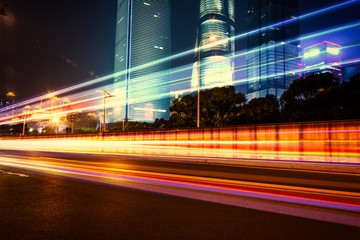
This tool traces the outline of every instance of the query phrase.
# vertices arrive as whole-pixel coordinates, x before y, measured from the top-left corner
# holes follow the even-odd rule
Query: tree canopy
[[[360,102],[360,74],[353,76],[349,82],[341,82],[330,73],[322,73],[320,74],[312,74],[302,78],[293,81],[288,90],[284,92],[280,99],[281,109],[281,115],[282,121],[301,121],[324,120],[359,118]]]
[[[275,95],[267,95],[266,97],[262,98],[256,98],[252,99],[249,103],[244,106],[241,116],[241,120],[240,123],[271,123],[278,122],[279,120],[279,102]]]
[[[221,126],[228,125],[234,122],[242,107],[245,104],[246,100],[245,96],[241,93],[235,93],[235,87],[231,86],[227,86],[223,87],[217,87],[210,89],[200,91],[200,126]],[[189,95],[184,96],[180,99],[177,98],[173,100],[173,105],[169,108],[171,113],[169,121],[169,127],[195,127],[197,118],[197,95]]]

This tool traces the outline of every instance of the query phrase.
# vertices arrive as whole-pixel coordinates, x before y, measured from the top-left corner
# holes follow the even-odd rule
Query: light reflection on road
[[[0,165],[15,168],[25,169],[37,172],[53,174],[78,179],[115,185],[130,188],[178,196],[220,203],[297,216],[351,225],[360,227],[360,193],[323,189],[317,189],[305,187],[298,187],[280,184],[273,184],[217,178],[201,176],[194,176],[177,172],[168,173],[133,169],[125,164],[121,165],[114,165],[105,163],[99,164],[88,161],[68,160],[53,158],[23,157],[12,157],[0,157]]]

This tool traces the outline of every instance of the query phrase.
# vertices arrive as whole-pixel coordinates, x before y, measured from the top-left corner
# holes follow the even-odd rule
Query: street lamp
[[[107,89],[102,89],[102,90],[104,93],[104,112],[103,125],[104,123],[103,129],[104,134],[106,131],[106,98],[113,97],[115,97],[115,95],[112,95],[105,90]]]
[[[203,40],[207,39],[212,40],[213,40],[217,37],[213,35],[210,35],[205,38],[201,39],[201,40],[198,45],[198,91],[197,108],[197,126],[199,129],[200,125],[200,46]]]
[[[56,107],[54,107],[54,101],[61,100],[59,101],[64,101],[59,98],[52,92],[50,92],[41,98],[40,104],[38,112],[44,112],[45,115],[48,110],[52,116],[53,115],[56,113],[58,113],[58,111],[54,110]],[[52,107],[43,109],[43,101],[45,98],[45,102],[49,99],[50,101],[51,106]],[[60,120],[56,117],[52,117],[51,122],[55,124],[58,124]],[[57,134],[58,132],[58,127],[53,127]],[[40,125],[41,118],[39,118],[38,126],[40,127],[41,123]],[[45,104],[46,107],[46,102]],[[47,110],[45,111],[42,110]],[[49,119],[50,121],[50,116]]]

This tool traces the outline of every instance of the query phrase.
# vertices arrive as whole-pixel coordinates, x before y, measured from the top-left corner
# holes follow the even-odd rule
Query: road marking
[[[13,175],[21,177],[29,177],[29,175],[18,173],[8,172],[1,170],[0,169],[0,173],[11,175]]]
[[[271,212],[308,218],[360,227],[360,209],[359,194],[351,192],[329,191],[308,188],[294,187],[279,189],[281,187],[273,184],[261,184],[249,182],[220,179],[209,179],[205,177],[185,176],[176,174],[158,173],[149,173],[141,171],[94,166],[85,166],[69,163],[63,164],[40,161],[34,159],[28,158],[26,162],[13,158],[8,158],[0,157],[0,165],[24,168],[37,172],[43,172],[65,177],[81,179],[91,182],[99,182],[133,189],[149,191],[183,197],[225,204]]]

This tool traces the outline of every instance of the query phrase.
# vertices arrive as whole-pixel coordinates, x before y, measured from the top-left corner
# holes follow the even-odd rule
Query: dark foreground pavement
[[[167,239],[278,239],[347,239],[360,239],[360,228],[351,227],[342,225],[271,213],[195,200],[129,189],[109,185],[88,182],[50,175],[33,173],[28,171],[0,166],[0,239]]]

